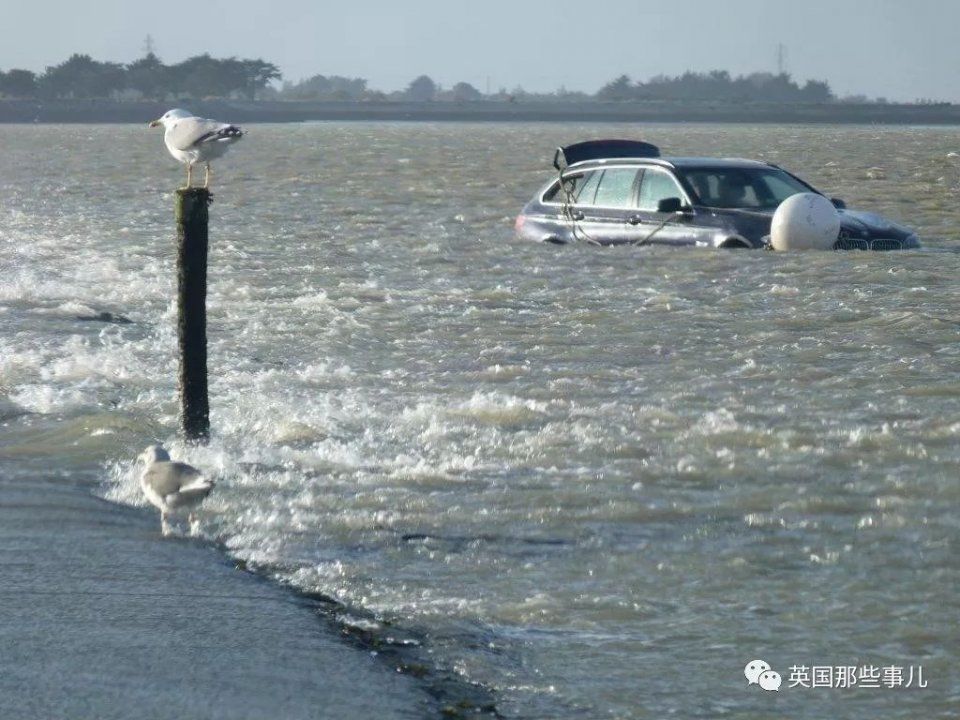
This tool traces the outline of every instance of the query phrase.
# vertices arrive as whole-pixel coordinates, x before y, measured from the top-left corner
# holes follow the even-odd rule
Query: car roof
[[[598,159],[585,161],[569,166],[565,171],[602,167],[609,164],[628,165],[657,165],[682,169],[708,168],[713,169],[742,169],[764,167],[770,167],[770,164],[762,161],[736,158],[680,157],[663,157],[659,158],[620,158]]]
[[[736,158],[716,158],[694,157],[673,157],[664,159],[676,168],[696,168],[700,167],[719,168],[739,168],[762,167],[769,167],[769,163],[756,160]]]

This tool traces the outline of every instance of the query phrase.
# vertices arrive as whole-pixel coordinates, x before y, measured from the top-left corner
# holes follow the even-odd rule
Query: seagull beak
[[[159,120],[154,120],[149,123],[148,127],[152,128],[160,126],[161,124],[160,120],[158,119]]]

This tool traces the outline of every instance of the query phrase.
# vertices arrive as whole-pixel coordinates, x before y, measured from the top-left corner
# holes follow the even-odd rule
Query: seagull
[[[211,173],[210,161],[222,156],[230,146],[244,136],[243,130],[238,126],[213,120],[196,117],[186,110],[180,109],[172,109],[156,120],[149,123],[149,127],[163,126],[165,130],[164,141],[171,155],[178,161],[187,165],[187,188],[191,188],[193,165],[204,162],[206,171],[205,175],[204,188],[209,188]]]
[[[160,445],[152,445],[141,454],[140,459],[145,466],[141,479],[141,487],[148,500],[161,511],[161,529],[164,534],[168,533],[167,514],[175,514],[180,508],[193,507],[200,504],[212,490],[215,483],[211,480],[204,478],[200,471],[185,463],[171,461],[169,453]],[[191,512],[190,521],[194,518]]]

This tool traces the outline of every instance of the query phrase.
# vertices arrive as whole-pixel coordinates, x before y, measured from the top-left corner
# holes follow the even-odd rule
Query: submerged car
[[[519,238],[559,244],[573,243],[696,246],[723,248],[769,248],[772,218],[780,203],[798,193],[824,194],[778,165],[753,160],[676,157],[661,157],[659,148],[649,143],[624,140],[596,140],[558,148],[553,162],[560,174],[538,192],[517,217],[515,229]],[[839,212],[841,227],[833,249],[891,250],[920,247],[919,239],[913,231],[873,213],[848,210],[843,200],[830,199]]]

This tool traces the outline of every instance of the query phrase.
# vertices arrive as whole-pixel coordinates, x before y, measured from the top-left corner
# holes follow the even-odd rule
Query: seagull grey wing
[[[181,151],[188,151],[203,143],[228,137],[238,137],[243,134],[237,127],[217,121],[195,117],[191,117],[180,120],[174,124],[166,134],[166,140],[171,147]]]
[[[198,481],[195,485],[185,488],[178,492],[167,496],[166,500],[171,508],[175,508],[183,506],[189,506],[197,504],[208,496],[214,487],[213,483],[209,481]]]
[[[241,128],[235,125],[224,123],[220,123],[210,120],[206,120],[205,122],[213,123],[217,126],[195,141],[194,147],[209,143],[214,143],[222,141],[234,141],[240,139],[244,133]]]
[[[158,495],[163,498],[171,494],[179,492],[183,486],[198,480],[202,475],[197,469],[184,463],[174,462],[156,462],[144,471],[143,482],[147,485]]]

